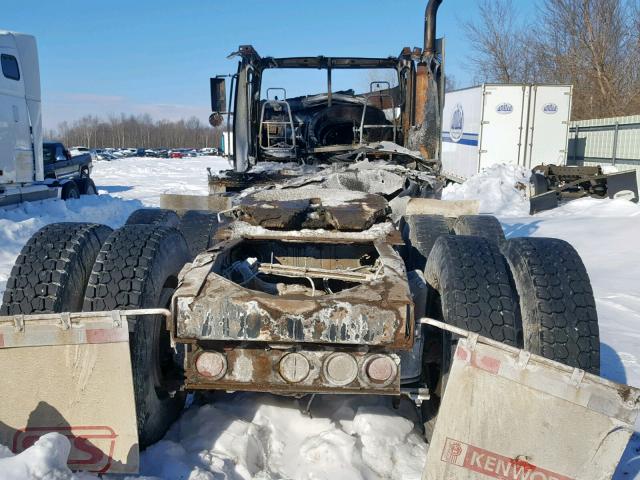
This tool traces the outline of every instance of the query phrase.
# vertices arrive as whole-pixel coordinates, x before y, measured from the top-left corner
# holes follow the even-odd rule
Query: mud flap
[[[422,319],[423,323],[448,330],[462,336],[458,343],[428,454],[423,480],[468,480],[481,478],[543,480],[599,480],[611,477],[630,438],[640,405],[640,390],[612,382],[593,375],[430,319]]]
[[[0,442],[18,454],[32,445],[42,434],[57,432],[70,439],[71,450],[67,463],[72,470],[118,473],[134,473],[138,471],[139,456],[135,405],[128,339],[129,335],[128,323],[124,312],[92,312],[90,313],[19,315],[0,318],[0,364],[2,368],[0,379]]]
[[[639,198],[636,169],[622,172],[609,174],[607,176],[607,194],[609,198],[616,198],[622,196],[637,203]]]
[[[555,208],[559,205],[559,196],[558,192],[554,190],[550,190],[550,191],[530,197],[530,214],[532,215],[538,212],[549,210]]]

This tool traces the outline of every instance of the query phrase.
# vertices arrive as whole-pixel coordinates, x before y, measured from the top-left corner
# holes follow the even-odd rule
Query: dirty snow
[[[406,479],[419,478],[426,447],[414,425],[413,411],[406,402],[396,411],[384,397],[319,397],[311,406],[311,417],[304,413],[306,404],[300,400],[245,393],[230,395],[216,395],[204,404],[191,406],[173,426],[164,439],[146,450],[141,457],[141,478],[207,480],[222,478],[233,479]],[[571,242],[582,256],[593,283],[600,321],[602,348],[602,373],[606,378],[640,387],[640,251],[636,245],[640,234],[640,206],[621,199],[611,200],[581,199],[533,216],[528,216],[528,205],[515,185],[526,180],[526,172],[508,167],[494,167],[462,185],[446,188],[446,198],[480,198],[483,212],[497,214],[508,236],[548,236],[561,238]],[[0,289],[24,240],[42,224],[63,219],[101,221],[116,226],[124,221],[129,212],[142,204],[157,205],[159,193],[172,188],[197,193],[206,193],[206,167],[227,168],[224,159],[185,159],[126,159],[96,165],[94,176],[100,189],[112,193],[92,199],[88,197],[65,204],[54,202],[45,206],[25,206],[12,211],[0,211]],[[66,438],[51,434],[17,457],[0,446],[0,479],[39,478],[83,480],[96,477],[85,474],[71,474],[63,465]],[[624,455],[614,480],[640,478],[640,436],[635,436]]]

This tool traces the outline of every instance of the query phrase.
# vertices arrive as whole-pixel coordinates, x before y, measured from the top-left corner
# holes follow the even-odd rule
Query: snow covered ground
[[[139,200],[147,206],[159,206],[159,197],[161,193],[166,192],[197,195],[208,193],[207,168],[216,171],[232,168],[227,159],[217,156],[203,156],[201,157],[187,157],[180,159],[164,158],[132,157],[106,162],[95,162],[92,174],[100,191],[120,198]]]
[[[427,448],[415,425],[415,413],[406,402],[396,411],[386,398],[345,396],[316,399],[308,416],[304,401],[256,394],[215,395],[211,402],[190,407],[162,440],[142,453],[142,478],[208,480],[221,478],[232,479],[419,479]],[[527,202],[513,185],[524,180],[523,172],[498,166],[461,186],[447,187],[444,198],[481,198],[481,210],[498,214],[508,236],[547,236],[565,239],[574,245],[584,260],[594,288],[601,328],[603,377],[640,387],[640,251],[637,246],[640,235],[640,206],[621,200],[578,200],[551,211],[529,216]],[[96,163],[93,175],[103,195],[67,202],[50,202],[45,205],[28,205],[9,211],[0,210],[0,294],[21,246],[37,228],[54,221],[100,221],[116,228],[125,221],[129,213],[143,205],[157,205],[161,192],[207,193],[206,166],[214,170],[227,168],[227,161],[216,156],[184,159],[163,159],[135,158]],[[0,446],[0,479],[48,478],[86,480],[95,476],[70,473],[65,466],[68,445],[63,437],[50,433],[30,449],[17,456]],[[640,437],[635,436],[624,455],[615,480],[640,478]]]

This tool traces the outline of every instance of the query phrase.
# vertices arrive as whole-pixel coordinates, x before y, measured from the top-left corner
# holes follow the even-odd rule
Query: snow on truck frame
[[[440,1],[431,0],[426,8],[424,49],[404,49],[398,58],[261,58],[251,46],[240,47],[238,73],[232,77],[234,170],[209,175],[210,196],[164,195],[164,209],[138,209],[120,229],[81,223],[50,224],[37,232],[22,249],[10,276],[0,311],[0,361],[5,368],[0,389],[0,442],[20,452],[45,432],[58,431],[74,441],[68,464],[74,469],[116,473],[137,471],[139,449],[159,440],[183,407],[187,390],[260,391],[296,396],[338,393],[405,395],[416,402],[430,446],[424,479],[524,476],[540,479],[600,479],[612,474],[638,413],[638,390],[599,379],[599,333],[593,293],[583,263],[571,245],[557,239],[527,238],[506,240],[497,219],[477,214],[478,203],[437,201],[440,185],[434,170],[440,129],[441,55],[435,40],[435,18]],[[327,74],[327,93],[292,99],[261,96],[261,77],[268,68],[323,68]],[[373,67],[395,70],[399,86],[360,94],[330,91],[333,69]],[[227,108],[223,78],[212,79],[212,123],[219,125]],[[504,429],[521,424],[536,434],[523,438]]]

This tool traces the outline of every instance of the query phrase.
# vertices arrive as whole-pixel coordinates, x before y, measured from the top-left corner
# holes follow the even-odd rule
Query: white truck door
[[[564,165],[566,160],[568,133],[571,109],[572,85],[533,85],[531,93],[528,132],[527,136],[526,163],[527,168],[532,168],[541,164],[549,164]]]
[[[3,34],[0,38],[0,168],[0,183],[29,182],[33,180],[34,170],[33,154],[25,94],[24,81],[21,70],[19,56],[17,50],[11,46],[12,36]]]
[[[481,125],[479,170],[481,170],[496,164],[522,164],[524,155],[524,140],[527,109],[529,87],[525,85],[486,85],[483,100],[484,105],[483,116]]]

